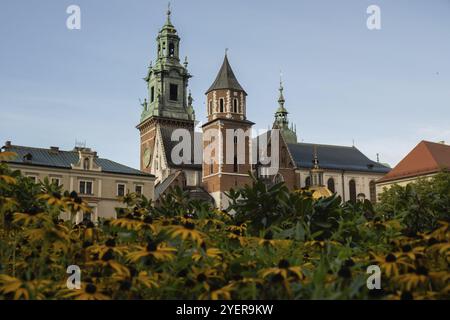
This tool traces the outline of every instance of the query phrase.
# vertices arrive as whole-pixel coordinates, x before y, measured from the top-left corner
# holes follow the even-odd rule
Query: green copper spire
[[[179,57],[180,43],[180,39],[175,28],[172,24],[171,19],[171,8],[169,3],[166,15],[166,21],[162,28],[159,32],[156,40],[157,44],[157,56],[154,65],[150,64],[146,77],[143,79],[147,82],[148,90],[148,106],[144,108],[141,117],[141,122],[153,116],[185,120],[193,120],[194,115],[192,111],[192,105],[188,105],[188,94],[187,96],[188,81],[191,76],[187,69],[187,58],[182,65]]]
[[[297,136],[291,124],[291,127],[289,127],[288,114],[288,110],[284,107],[285,99],[283,93],[284,89],[280,73],[280,75],[279,99],[278,100],[279,106],[275,114],[275,120],[273,126],[275,128],[280,129],[281,133],[283,137],[287,143],[297,143]]]

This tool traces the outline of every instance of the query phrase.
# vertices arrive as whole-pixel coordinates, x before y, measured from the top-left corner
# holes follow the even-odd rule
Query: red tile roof
[[[396,167],[377,182],[385,182],[405,178],[418,176],[435,173],[441,170],[446,170],[450,169],[450,146],[442,143],[437,143],[426,141],[421,141],[408,155],[399,162]]]

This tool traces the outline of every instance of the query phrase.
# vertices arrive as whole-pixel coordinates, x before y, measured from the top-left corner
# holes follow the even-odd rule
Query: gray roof
[[[221,89],[231,89],[246,92],[239,83],[235,76],[231,67],[228,60],[227,56],[226,54],[223,63],[215,80],[211,86],[206,93],[208,93],[211,91]]]
[[[165,179],[159,183],[155,186],[154,195],[154,199],[157,200],[169,187],[175,179],[181,172],[182,171],[178,171],[176,172],[171,174]]]
[[[201,162],[196,164],[194,160],[197,159],[202,159],[202,134],[196,132],[194,133],[195,137],[194,141],[191,145],[193,149],[191,152],[191,163],[183,164],[175,164],[172,160],[172,155],[171,157],[172,150],[176,145],[180,143],[179,141],[172,141],[172,132],[178,128],[164,127],[160,127],[160,130],[163,142],[164,149],[166,158],[170,167],[186,168],[190,168],[196,170],[201,170],[202,166]]]
[[[71,165],[78,163],[79,159],[78,151],[74,150],[72,151],[54,150],[42,148],[27,147],[23,146],[11,145],[3,148],[7,151],[13,152],[17,154],[16,159],[7,161],[11,163],[31,165],[46,167],[50,167],[68,169],[72,169]],[[132,168],[107,159],[97,157],[94,161],[97,165],[101,167],[103,172],[118,174],[142,176],[147,176],[151,177],[152,175]],[[29,154],[32,156],[30,161],[25,160],[25,156]]]
[[[293,158],[296,163],[297,167],[310,169],[314,166],[312,162],[314,151],[314,146],[317,146],[317,153],[319,161],[319,166],[324,169],[333,170],[338,170],[359,171],[366,172],[385,173],[389,172],[391,169],[377,162],[371,160],[355,147],[306,143],[287,144]]]

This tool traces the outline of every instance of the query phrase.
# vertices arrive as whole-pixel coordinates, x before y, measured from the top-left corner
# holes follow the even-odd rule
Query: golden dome
[[[328,197],[332,196],[333,194],[327,187],[323,186],[315,186],[308,188],[308,191],[312,192],[312,195],[313,199],[319,199],[325,197],[325,198]]]

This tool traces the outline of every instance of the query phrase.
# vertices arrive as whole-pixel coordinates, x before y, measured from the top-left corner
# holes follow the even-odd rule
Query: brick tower
[[[218,208],[225,210],[228,206],[228,198],[224,193],[235,187],[242,186],[251,182],[248,172],[252,170],[250,154],[251,127],[254,124],[246,119],[246,93],[237,80],[230,65],[226,53],[224,60],[216,79],[206,93],[207,103],[207,122],[203,126],[203,187],[214,199]]]

